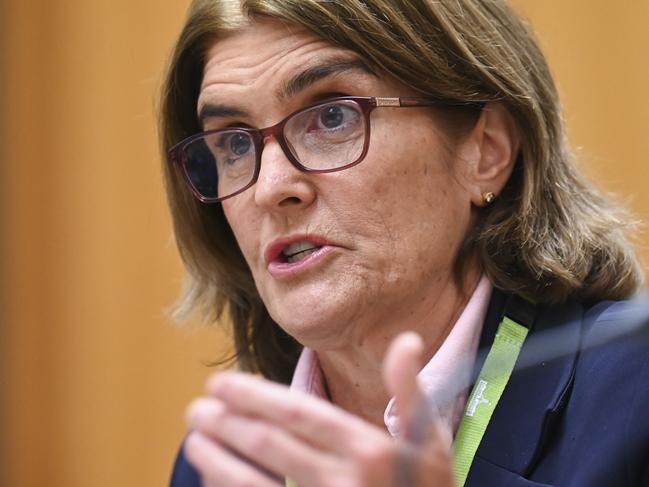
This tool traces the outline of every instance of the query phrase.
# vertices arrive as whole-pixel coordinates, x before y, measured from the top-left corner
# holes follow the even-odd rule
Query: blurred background
[[[182,283],[182,267],[175,249],[160,178],[160,159],[156,137],[156,106],[164,65],[183,20],[188,0],[0,0],[0,331],[0,485],[26,487],[149,486],[166,485],[175,453],[184,433],[183,410],[188,401],[200,392],[210,369],[204,364],[222,354],[228,340],[222,332],[194,324],[179,328],[166,314]],[[649,157],[649,29],[649,0],[612,3],[604,0],[515,0],[514,5],[530,19],[548,56],[561,90],[572,141],[579,148],[584,166],[607,190],[617,193],[645,223],[649,221],[648,169]],[[646,233],[639,239],[645,261],[649,261]]]

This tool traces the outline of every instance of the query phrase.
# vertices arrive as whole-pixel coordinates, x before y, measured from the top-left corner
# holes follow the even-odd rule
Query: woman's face
[[[258,182],[248,190],[222,202],[225,214],[253,275],[260,294],[272,318],[301,343],[323,351],[361,342],[371,333],[390,334],[390,327],[407,325],[409,321],[425,319],[453,284],[453,269],[457,252],[472,223],[471,199],[463,183],[466,162],[461,145],[445,140],[430,108],[378,108],[371,115],[371,139],[368,154],[360,164],[340,172],[315,174],[301,172],[290,163],[273,137],[266,140]],[[413,92],[386,77],[377,77],[363,69],[355,53],[333,46],[309,32],[270,21],[257,22],[216,43],[208,52],[197,109],[201,112],[206,105],[217,105],[228,110],[207,110],[214,115],[204,118],[204,129],[238,126],[261,128],[273,125],[294,111],[324,99],[344,95],[371,96],[417,96]]]

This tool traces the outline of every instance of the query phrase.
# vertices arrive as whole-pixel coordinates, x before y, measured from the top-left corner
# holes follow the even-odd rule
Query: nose
[[[308,206],[316,199],[316,189],[312,180],[313,175],[304,172],[295,167],[287,157],[275,137],[266,139],[262,152],[259,176],[254,187],[255,195],[255,201],[257,205],[267,208],[272,211],[290,211]]]

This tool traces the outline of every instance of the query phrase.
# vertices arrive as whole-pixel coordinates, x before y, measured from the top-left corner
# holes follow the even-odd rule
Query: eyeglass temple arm
[[[430,97],[426,98],[404,97],[400,98],[386,97],[376,97],[375,102],[377,107],[414,107],[437,106],[447,106],[470,107],[478,109],[483,109],[485,102],[448,100]]]

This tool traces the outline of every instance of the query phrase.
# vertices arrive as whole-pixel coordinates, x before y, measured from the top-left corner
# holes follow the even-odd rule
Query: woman
[[[648,422],[641,419],[641,405],[649,396],[646,345],[631,337],[589,348],[590,336],[618,321],[631,304],[604,302],[634,295],[643,277],[625,233],[628,221],[575,168],[565,137],[557,94],[542,54],[528,29],[504,2],[377,0],[254,0],[195,0],[173,56],[163,98],[162,129],[164,147],[171,159],[164,169],[177,239],[190,278],[179,311],[199,309],[214,320],[227,313],[232,323],[238,364],[243,371],[262,373],[266,380],[239,373],[218,374],[209,380],[206,395],[187,409],[191,431],[176,465],[171,485],[244,485],[273,486],[292,478],[300,486],[350,485],[523,486],[546,485],[641,485],[647,478]],[[563,329],[559,356],[520,371],[513,368],[530,359],[532,338],[549,329]]]

